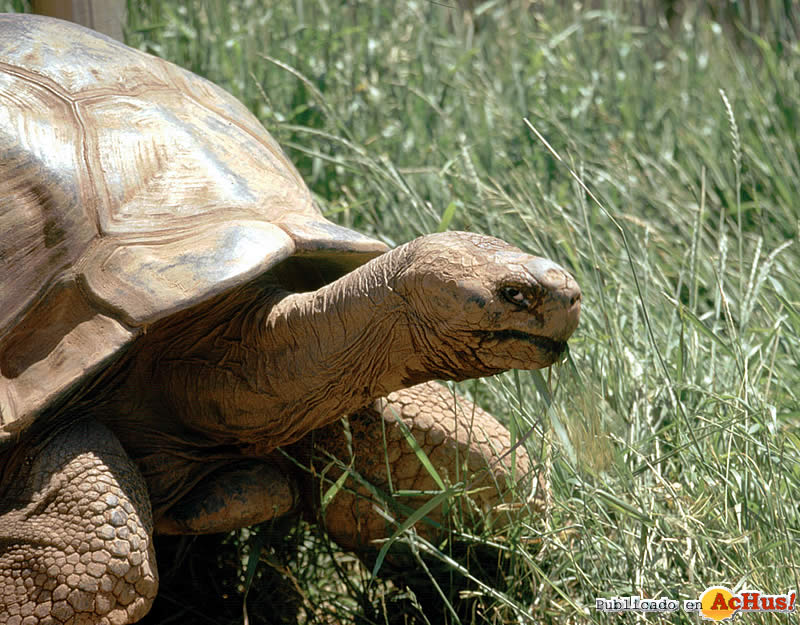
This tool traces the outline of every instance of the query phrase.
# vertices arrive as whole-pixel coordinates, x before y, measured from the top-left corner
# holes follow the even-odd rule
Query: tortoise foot
[[[220,469],[206,477],[178,502],[167,510],[156,522],[156,533],[161,534],[206,534],[224,532],[264,522],[288,514],[295,509],[298,497],[296,485],[279,466],[274,466],[267,462],[255,460],[240,460]]]

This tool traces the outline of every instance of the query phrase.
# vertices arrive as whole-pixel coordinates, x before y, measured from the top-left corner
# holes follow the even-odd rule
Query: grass
[[[458,386],[519,432],[534,428],[529,450],[549,464],[554,504],[544,519],[520,517],[501,543],[491,536],[471,536],[463,565],[450,560],[449,545],[417,545],[430,559],[415,561],[414,575],[427,581],[409,590],[342,557],[324,537],[303,525],[279,529],[290,539],[268,544],[268,530],[164,544],[159,553],[165,588],[150,622],[241,622],[244,588],[251,622],[368,623],[618,622],[636,617],[595,612],[595,598],[634,595],[694,600],[709,584],[779,593],[800,587],[800,298],[798,230],[800,223],[800,45],[783,18],[784,3],[770,3],[751,31],[734,20],[718,24],[706,13],[669,28],[655,1],[570,4],[494,0],[480,4],[469,21],[445,2],[219,2],[190,2],[129,2],[128,42],[212,79],[244,101],[287,150],[330,218],[394,244],[444,227],[490,233],[569,266],[584,290],[583,316],[566,364],[541,377],[520,371]],[[789,622],[793,615],[747,615],[748,622]],[[698,617],[677,611],[669,621],[696,622]],[[525,124],[526,117],[554,151]]]

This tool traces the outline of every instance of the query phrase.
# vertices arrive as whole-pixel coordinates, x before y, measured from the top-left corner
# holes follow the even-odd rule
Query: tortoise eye
[[[503,287],[501,290],[501,296],[509,302],[519,307],[526,307],[526,298],[523,292],[517,288],[513,287]]]

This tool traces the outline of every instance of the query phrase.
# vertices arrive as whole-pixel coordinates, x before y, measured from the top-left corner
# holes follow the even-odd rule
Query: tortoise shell
[[[325,268],[330,280],[387,250],[384,244],[324,220],[299,174],[272,137],[239,101],[212,83],[174,65],[72,23],[30,15],[0,15],[0,446],[16,436],[51,404],[111,361],[152,323],[257,278],[288,258],[304,257]]]

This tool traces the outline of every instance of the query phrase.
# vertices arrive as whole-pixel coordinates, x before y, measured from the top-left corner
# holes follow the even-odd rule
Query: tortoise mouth
[[[486,338],[501,341],[513,340],[526,342],[533,345],[543,351],[552,354],[556,357],[560,356],[565,350],[567,345],[567,341],[560,341],[544,336],[526,333],[521,331],[508,329],[488,332],[483,333]]]

